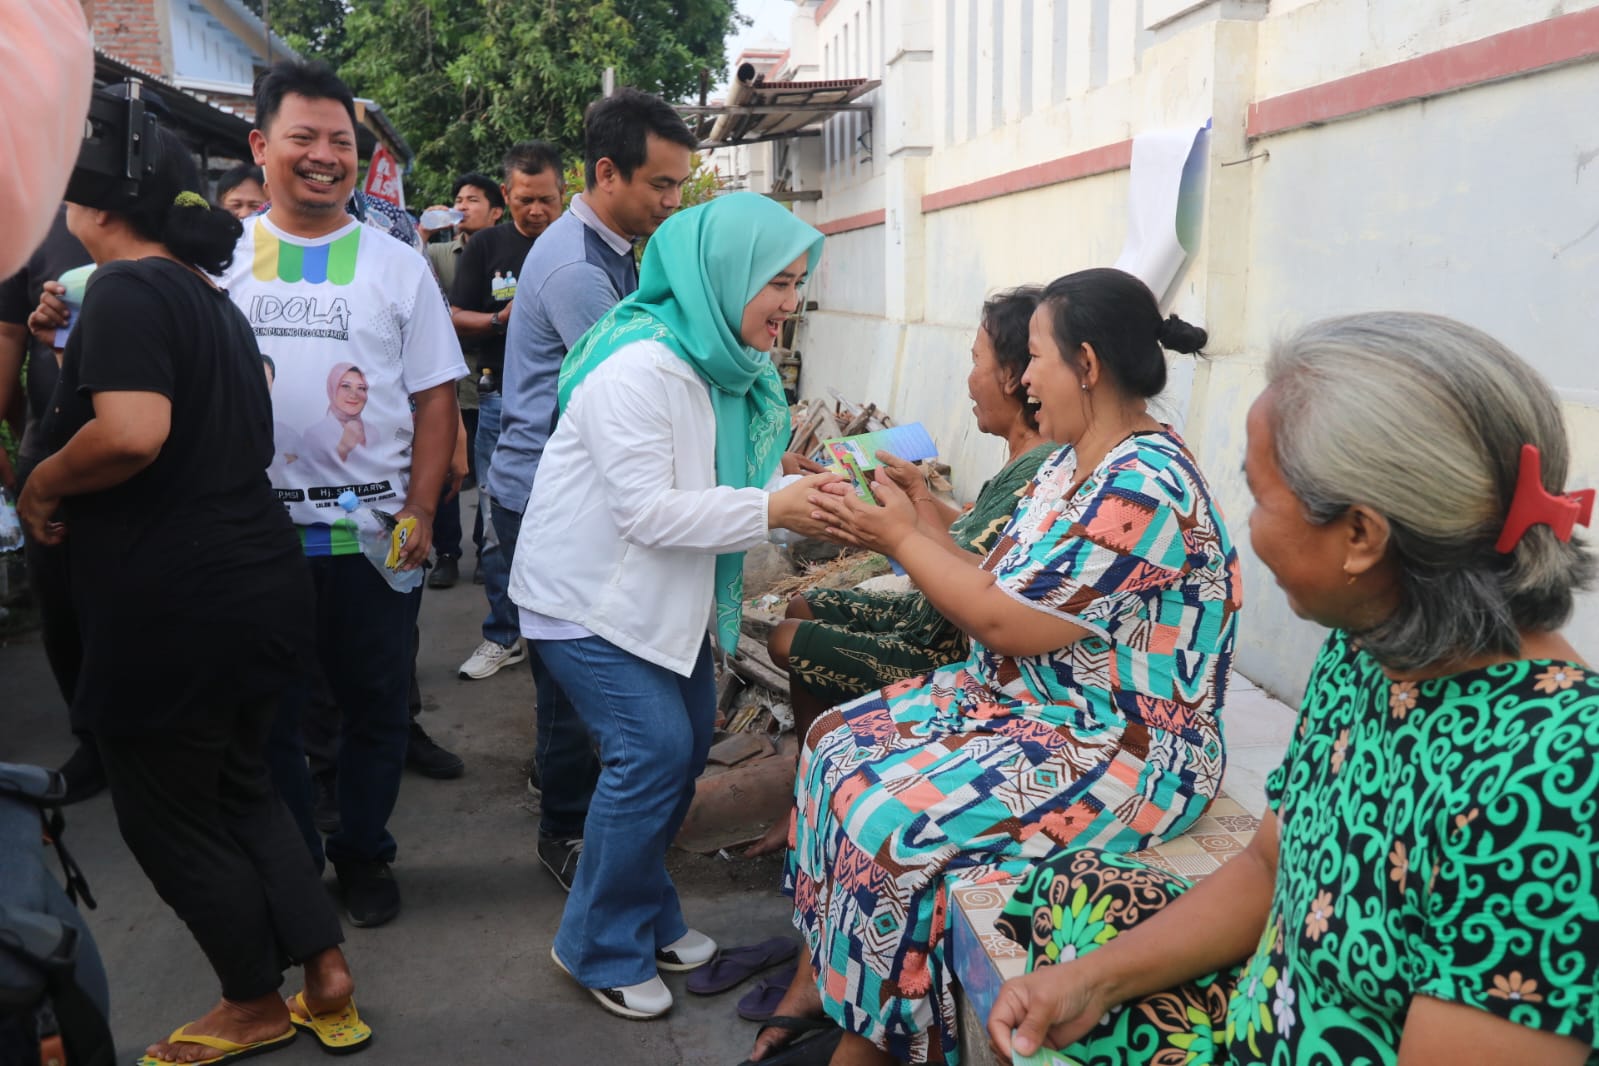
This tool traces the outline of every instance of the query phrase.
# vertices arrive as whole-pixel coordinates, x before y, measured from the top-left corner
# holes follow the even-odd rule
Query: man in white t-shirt
[[[249,219],[223,283],[276,370],[272,395],[277,453],[270,469],[271,483],[299,529],[317,592],[316,627],[320,665],[343,715],[337,777],[340,828],[325,841],[352,923],[379,926],[397,915],[401,901],[390,868],[397,847],[386,826],[397,798],[408,738],[408,666],[421,591],[397,592],[361,553],[351,522],[336,505],[341,492],[353,491],[366,506],[418,520],[403,553],[402,569],[420,567],[429,556],[432,522],[460,424],[454,383],[467,372],[446,306],[425,258],[392,237],[349,216],[344,209],[358,176],[353,98],[348,88],[322,63],[277,64],[257,85],[257,128],[250,137],[255,161],[265,168],[272,203],[268,213]],[[323,849],[311,819],[309,781],[298,735],[304,695],[288,699],[276,725],[273,771],[315,854]]]

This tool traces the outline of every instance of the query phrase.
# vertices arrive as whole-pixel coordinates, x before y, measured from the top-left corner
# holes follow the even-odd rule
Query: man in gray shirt
[[[522,268],[506,334],[501,436],[491,459],[488,481],[493,525],[507,558],[512,558],[541,455],[557,421],[557,376],[567,352],[600,317],[638,286],[633,242],[648,236],[679,207],[681,187],[691,174],[696,139],[670,105],[648,94],[625,88],[591,105],[585,117],[585,189],[535,243]],[[530,789],[542,791],[539,858],[568,892],[582,847],[583,827],[599,768],[586,728],[529,645],[528,656],[537,689],[537,739]]]

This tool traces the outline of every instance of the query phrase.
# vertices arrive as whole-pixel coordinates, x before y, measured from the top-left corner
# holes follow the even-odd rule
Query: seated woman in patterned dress
[[[883,593],[817,588],[790,598],[786,619],[769,635],[768,648],[774,663],[788,674],[797,735],[803,737],[817,718],[828,709],[882,687],[964,659],[970,649],[967,637],[919,592]],[[1009,449],[1006,464],[984,484],[973,506],[962,512],[934,498],[916,465],[879,452],[890,478],[911,497],[927,530],[980,562],[1011,517],[1018,498],[1056,444],[1044,440],[1020,379],[1026,368],[1029,324],[1042,292],[1041,287],[1032,286],[1001,292],[984,303],[973,346],[968,386],[979,431],[1004,438]],[[790,824],[785,817],[745,854],[752,856],[783,850],[789,840]]]
[[[954,552],[921,526],[910,498],[880,471],[874,486],[881,508],[848,496],[815,491],[813,501],[838,534],[897,558],[936,608],[973,639],[968,658],[826,712],[809,731],[800,766],[795,840],[785,877],[808,950],[777,1015],[789,1019],[826,1015],[845,1029],[832,1063],[954,1062],[956,1020],[943,946],[947,876],[1012,876],[1073,840],[1132,851],[1183,831],[1216,795],[1224,763],[1221,726],[1239,597],[1237,555],[1195,462],[1177,435],[1146,412],[1166,381],[1165,348],[1197,351],[1205,334],[1174,317],[1164,321],[1147,286],[1124,272],[1100,269],[1075,273],[1049,284],[1031,321],[1026,386],[1045,436],[1065,445],[1041,467],[986,561]],[[751,1060],[783,1061],[786,1024],[761,1029]]]
[[[1252,545],[1299,615],[1333,629],[1310,676],[1295,736],[1267,786],[1268,811],[1249,848],[1196,887],[1123,858],[1079,849],[1037,869],[1014,895],[1001,927],[1028,947],[1034,971],[1003,986],[988,1026],[1000,1051],[1065,1048],[1043,1062],[1481,1064],[1557,1066],[1599,1062],[1599,839],[1595,832],[1599,795],[1599,680],[1559,630],[1593,574],[1593,558],[1571,533],[1593,505],[1592,490],[1562,496],[1570,456],[1558,400],[1538,374],[1486,334],[1436,316],[1385,312],[1317,322],[1277,348],[1267,367],[1268,388],[1249,411],[1246,473],[1256,503],[1250,522]]]

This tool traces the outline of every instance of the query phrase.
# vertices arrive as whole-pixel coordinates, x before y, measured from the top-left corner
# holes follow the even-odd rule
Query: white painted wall
[[[1397,3],[1374,3],[1369,0],[1271,0],[1271,16],[1261,24],[1259,79],[1261,96],[1270,97],[1419,56],[1561,15],[1599,6],[1599,0],[1410,0]]]
[[[1252,268],[1247,347],[1261,350],[1284,325],[1372,307],[1400,307],[1452,315],[1496,335],[1571,395],[1599,401],[1599,364],[1592,347],[1599,334],[1599,167],[1590,151],[1599,146],[1599,69],[1581,65],[1266,140],[1271,159],[1255,165],[1253,264],[1296,264],[1297,270]]]
[[[827,240],[821,264],[807,286],[806,298],[817,302],[831,314],[885,316],[885,250],[879,227],[835,235]]]
[[[243,95],[249,95],[254,77],[253,55],[249,48],[196,0],[169,0],[172,20],[170,29],[173,58],[173,77],[181,82],[200,81],[220,86],[235,86]]]
[[[1248,104],[1598,5],[1597,0],[1039,0],[880,0],[885,84],[874,120],[888,128],[870,165],[826,156],[823,201],[800,208],[819,223],[884,209],[888,223],[831,237],[798,343],[805,353],[804,394],[825,397],[828,386],[930,426],[966,498],[999,463],[1002,446],[975,433],[965,393],[968,349],[982,298],[996,289],[1115,261],[1125,235],[1129,174],[1108,174],[923,214],[921,197],[1160,129],[1214,117],[1189,260],[1165,299],[1169,308],[1211,330],[1210,359],[1175,368],[1165,405],[1201,459],[1245,558],[1245,598],[1239,662],[1244,672],[1278,695],[1296,701],[1322,632],[1296,618],[1247,546],[1248,497],[1240,476],[1244,414],[1263,384],[1263,363],[1273,338],[1304,320],[1342,311],[1402,307],[1450,314],[1499,336],[1546,375],[1564,398],[1576,456],[1573,486],[1599,483],[1599,133],[1599,62],[1573,65],[1314,128],[1247,142],[1244,132]],[[839,0],[815,29],[839,75],[844,25],[864,13],[865,0]],[[1569,632],[1580,650],[1599,655],[1599,595],[1588,594]]]

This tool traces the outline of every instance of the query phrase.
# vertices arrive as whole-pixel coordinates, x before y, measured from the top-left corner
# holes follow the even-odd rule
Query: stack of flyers
[[[823,441],[817,460],[833,468],[837,473],[849,476],[846,459],[851,459],[861,472],[870,471],[882,465],[876,458],[877,451],[885,451],[909,462],[914,462],[937,457],[937,447],[926,430],[919,422],[892,427],[863,434]]]
[[[1024,1055],[1012,1048],[1011,1066],[1084,1066],[1080,1061],[1057,1050],[1041,1046],[1032,1054]]]

